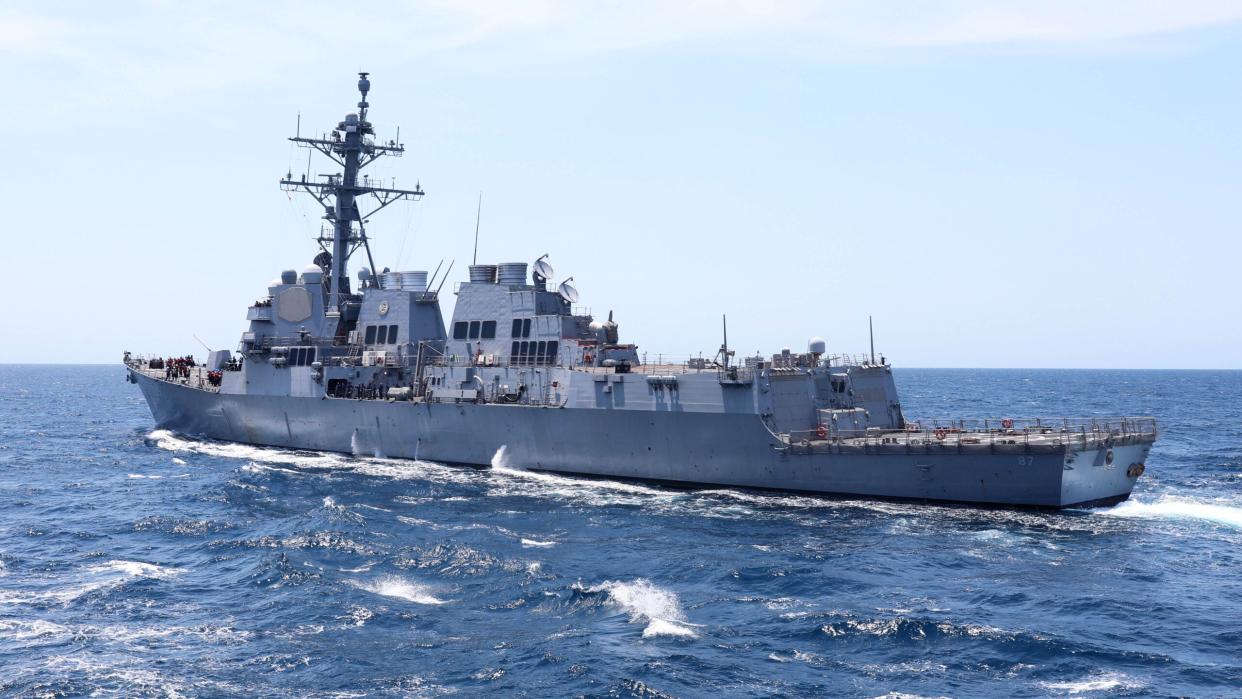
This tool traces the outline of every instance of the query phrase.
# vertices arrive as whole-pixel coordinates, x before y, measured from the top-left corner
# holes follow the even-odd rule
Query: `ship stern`
[[[1154,440],[1139,440],[1126,444],[1104,445],[1080,451],[1068,450],[1063,467],[1061,487],[1061,508],[1108,506],[1127,500],[1135,485],[1146,469],[1146,460]]]

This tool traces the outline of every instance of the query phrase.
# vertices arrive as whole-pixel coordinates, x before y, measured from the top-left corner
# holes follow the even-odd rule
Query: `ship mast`
[[[359,72],[358,88],[361,95],[357,114],[349,113],[330,134],[320,138],[307,138],[297,135],[289,139],[300,146],[317,150],[342,167],[344,172],[317,176],[323,181],[312,181],[308,172],[295,181],[291,172],[279,182],[283,191],[306,191],[325,208],[324,218],[331,223],[331,231],[320,235],[318,241],[325,254],[316,257],[316,263],[326,268],[329,284],[328,308],[341,311],[349,293],[348,258],[361,247],[365,247],[372,272],[376,274],[364,226],[370,216],[394,202],[403,199],[418,200],[424,193],[418,183],[412,191],[385,186],[378,180],[358,175],[362,170],[382,156],[401,156],[404,152],[404,146],[394,139],[382,144],[375,144],[372,125],[367,119],[369,83],[367,72]],[[359,200],[371,196],[376,206],[364,214],[360,212]]]

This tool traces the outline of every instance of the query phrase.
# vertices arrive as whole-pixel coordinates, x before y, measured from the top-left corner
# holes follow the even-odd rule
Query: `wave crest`
[[[442,605],[446,601],[435,597],[427,586],[409,581],[396,575],[384,575],[372,581],[364,582],[355,581],[350,583],[355,587],[371,593],[403,600],[417,604],[430,605]]]
[[[590,594],[606,594],[608,602],[628,613],[631,623],[646,623],[642,634],[644,638],[662,636],[694,638],[699,634],[693,629],[696,625],[689,623],[680,607],[678,596],[673,592],[659,587],[640,577],[630,582],[608,581],[592,587],[579,588],[582,592]]]

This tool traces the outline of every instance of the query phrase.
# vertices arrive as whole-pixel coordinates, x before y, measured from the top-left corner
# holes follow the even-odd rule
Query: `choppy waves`
[[[914,697],[1015,695],[1092,697],[1219,694],[1218,687],[1242,686],[1240,607],[1242,429],[1218,426],[1227,410],[1213,405],[1211,420],[1162,418],[1165,433],[1132,500],[1111,508],[1052,513],[893,503],[720,489],[689,491],[528,471],[502,451],[487,469],[457,468],[429,462],[234,445],[149,430],[146,409],[128,385],[103,372],[96,383],[41,380],[49,411],[0,414],[0,655],[14,671],[0,678],[0,694],[167,696],[709,695]],[[1107,384],[1111,399],[1147,400],[1149,375],[1125,379],[1064,377],[1039,400],[1081,397]],[[964,406],[936,405],[962,378],[928,371],[929,383],[909,389],[911,406],[946,415]],[[58,398],[90,396],[90,412]],[[1188,410],[1199,392],[1175,402]]]

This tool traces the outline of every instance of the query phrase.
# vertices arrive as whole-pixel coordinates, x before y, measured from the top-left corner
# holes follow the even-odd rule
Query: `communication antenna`
[[[206,344],[206,343],[201,340],[196,334],[192,334],[192,335],[196,341],[197,340],[200,344],[202,344],[206,350],[210,353],[212,350]]]
[[[450,265],[436,290],[436,295],[438,296],[455,262],[455,261],[450,261]]]
[[[729,357],[731,353],[728,349],[727,334],[727,316],[722,313],[722,328],[723,338],[722,345],[718,353],[722,358],[723,365],[726,370],[729,366]]]
[[[548,254],[545,254],[534,262],[533,267],[533,275],[537,284],[541,284],[552,278],[554,273],[551,265],[547,260]]]
[[[875,362],[874,335],[872,318],[869,314],[869,324],[870,346],[871,362],[874,366]]]
[[[481,208],[482,192],[480,191],[478,199],[478,203],[476,215],[476,228],[474,240],[474,250],[472,260],[472,265],[477,265],[477,252],[478,246],[479,228],[481,217]]]
[[[568,303],[573,304],[579,300],[579,292],[570,282],[574,279],[571,277],[561,283],[558,288],[558,291],[561,297]]]
[[[430,277],[428,284],[428,289],[433,284],[443,263],[442,259],[437,266],[435,270]]]

